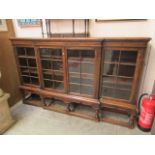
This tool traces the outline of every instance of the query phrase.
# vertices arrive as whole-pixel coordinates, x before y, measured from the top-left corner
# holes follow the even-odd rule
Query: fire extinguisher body
[[[140,110],[140,113],[138,121],[138,126],[141,130],[146,131],[150,131],[150,130],[152,126],[153,121],[155,113],[155,100],[151,98],[145,97],[147,98],[143,98]]]

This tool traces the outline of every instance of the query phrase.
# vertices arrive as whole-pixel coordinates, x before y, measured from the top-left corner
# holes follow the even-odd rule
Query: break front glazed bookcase
[[[143,62],[147,45],[149,38],[62,38],[40,39],[12,38],[11,40],[15,50],[15,54],[17,62],[17,66],[21,83],[19,87],[23,93],[23,102],[29,104],[42,107],[46,109],[86,118],[93,119],[99,121],[105,121],[125,126],[132,128],[134,125],[134,121],[136,113],[136,106],[137,94],[139,87],[142,70]],[[115,116],[115,118],[108,117],[108,112],[113,113],[125,114],[129,118],[125,121],[118,118],[121,116]]]

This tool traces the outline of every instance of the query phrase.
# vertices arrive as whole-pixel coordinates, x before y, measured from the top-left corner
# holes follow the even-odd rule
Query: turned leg
[[[31,95],[31,93],[29,92],[26,93],[24,90],[21,90],[23,103],[26,103],[26,101]]]
[[[97,121],[100,121],[100,106],[96,106],[98,107],[94,107],[95,111],[95,117]]]
[[[45,101],[44,97],[41,96],[40,99],[41,97],[41,101],[44,106],[45,106]]]
[[[131,113],[129,120],[129,126],[132,128],[134,128],[134,124],[135,116],[135,112],[133,111],[129,112]]]
[[[74,110],[75,112],[75,104],[71,103],[70,102],[67,106],[67,111],[73,112]]]
[[[49,99],[46,99],[42,97],[42,101],[45,106],[49,106],[54,103],[55,100],[53,98]]]

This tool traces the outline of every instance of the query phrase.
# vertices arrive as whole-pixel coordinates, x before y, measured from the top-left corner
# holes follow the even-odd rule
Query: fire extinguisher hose
[[[137,106],[138,110],[137,108],[137,117],[139,117],[140,113],[141,101],[144,96],[148,96],[150,94],[146,93],[143,93],[139,98]]]

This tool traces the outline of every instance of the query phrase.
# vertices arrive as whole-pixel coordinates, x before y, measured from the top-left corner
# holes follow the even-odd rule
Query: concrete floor
[[[140,131],[136,126],[134,129],[130,129],[116,125],[111,124],[103,122],[98,123],[93,121],[80,118],[73,116],[63,114],[51,111],[45,110],[39,107],[36,107],[28,105],[22,104],[22,102],[18,102],[15,106],[11,108],[11,111],[14,118],[14,119],[18,121],[6,132],[5,131],[5,135],[55,135],[59,135],[57,134],[64,135],[69,135],[73,134],[78,135],[136,135],[149,134],[151,133],[147,133]]]

